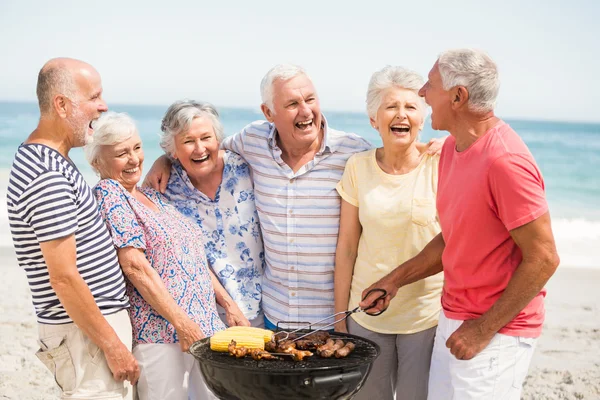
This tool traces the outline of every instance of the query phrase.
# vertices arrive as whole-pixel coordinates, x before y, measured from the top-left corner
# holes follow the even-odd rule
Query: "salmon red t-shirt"
[[[542,175],[526,145],[509,125],[501,121],[463,152],[456,151],[454,138],[450,136],[445,142],[440,160],[437,205],[445,247],[442,257],[445,281],[442,297],[442,306],[446,317],[458,320],[466,320],[478,318],[490,308],[502,295],[516,269],[522,261],[522,253],[508,232],[540,217],[548,211]],[[498,332],[513,336],[536,337],[541,333],[544,316],[543,298],[547,292],[543,289],[515,318]]]

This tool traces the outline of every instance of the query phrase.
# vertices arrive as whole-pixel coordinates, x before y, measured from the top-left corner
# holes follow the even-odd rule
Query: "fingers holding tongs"
[[[378,288],[374,288],[366,292],[361,302],[357,308],[361,308],[358,312],[364,312],[368,315],[372,316],[376,316],[380,315],[387,310],[388,304],[386,304],[386,297],[389,295],[385,289]],[[370,303],[368,303],[365,307],[364,303],[370,299]],[[380,296],[375,297],[377,292]],[[374,312],[370,312],[369,310],[374,310]]]
[[[363,302],[374,293],[379,293],[379,296],[374,299],[367,307],[362,308],[358,306],[351,310],[343,311],[334,314],[313,323],[311,325],[317,325],[322,322],[332,319],[334,321],[310,332],[293,339],[292,342],[300,340],[315,332],[326,330],[339,322],[346,320],[352,314],[360,312],[366,312],[367,315],[376,316],[381,314],[387,310],[387,306],[384,307],[387,294],[386,290],[378,288],[373,288],[367,292],[362,301]],[[372,309],[377,309],[380,311],[372,312],[367,312]],[[336,318],[341,315],[343,315],[343,317],[339,319]],[[299,331],[305,328],[301,328],[293,332]]]

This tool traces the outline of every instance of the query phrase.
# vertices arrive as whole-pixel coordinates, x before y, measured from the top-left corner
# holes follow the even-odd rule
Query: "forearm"
[[[441,232],[427,244],[419,254],[399,266],[391,273],[394,284],[399,288],[436,274],[443,271],[442,256],[445,247],[445,243]]]
[[[56,278],[51,277],[50,282],[52,287],[56,293],[59,300],[72,320],[83,332],[94,343],[102,350],[106,352],[112,347],[121,343],[115,331],[102,314],[95,301],[89,288],[81,276],[77,273],[66,274]]]
[[[149,303],[152,308],[173,325],[176,329],[180,329],[182,325],[190,321],[189,317],[176,302],[165,286],[157,272],[148,265],[147,267],[129,268],[126,272],[126,276],[133,285],[140,293],[145,301]]]
[[[348,310],[348,308],[353,271],[356,259],[356,252],[352,252],[344,249],[338,248],[336,252],[335,262],[334,283],[334,301],[335,313]]]
[[[214,291],[217,304],[227,311],[232,307],[237,305],[235,302],[226,290],[221,284],[212,271],[213,270],[208,269],[211,277],[211,280]]]
[[[518,313],[522,311],[543,288],[556,269],[556,264],[550,260],[544,261],[524,261],[518,267],[512,277],[503,293],[490,309],[480,317],[481,327],[482,331],[491,334],[497,332],[515,318]]]

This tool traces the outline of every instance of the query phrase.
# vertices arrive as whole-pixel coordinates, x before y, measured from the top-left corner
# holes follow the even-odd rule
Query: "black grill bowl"
[[[316,354],[300,362],[290,360],[270,361],[266,360],[256,361],[249,357],[238,359],[226,353],[213,352],[210,348],[209,338],[203,339],[190,346],[190,352],[197,360],[206,383],[217,397],[224,400],[250,400],[341,399],[350,399],[356,394],[369,374],[373,361],[379,356],[380,348],[376,343],[355,335],[333,333],[330,337],[335,338],[347,339],[355,343],[356,348],[348,357],[340,359],[330,358],[321,358]]]

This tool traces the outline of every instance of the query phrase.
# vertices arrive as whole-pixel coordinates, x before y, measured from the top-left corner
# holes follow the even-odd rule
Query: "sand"
[[[548,284],[547,313],[543,334],[538,343],[523,393],[523,399],[600,399],[600,269],[580,269],[561,267]],[[0,248],[0,399],[41,400],[58,398],[58,391],[52,376],[35,356],[35,352],[38,348],[36,322],[24,272],[17,266],[12,248]]]

